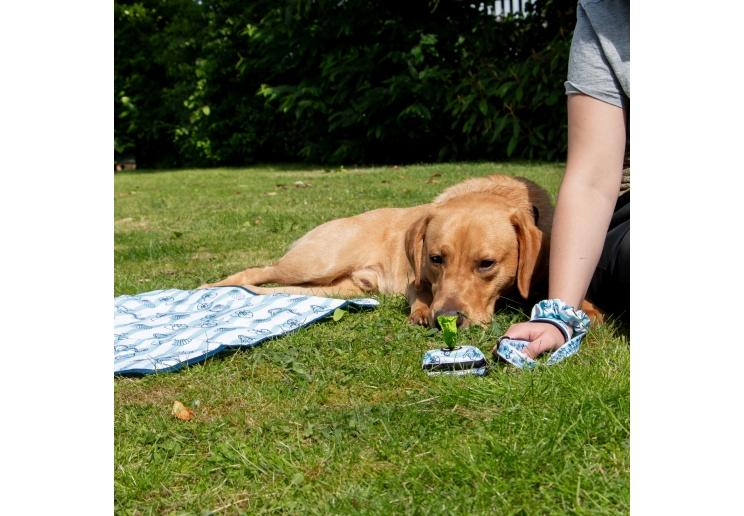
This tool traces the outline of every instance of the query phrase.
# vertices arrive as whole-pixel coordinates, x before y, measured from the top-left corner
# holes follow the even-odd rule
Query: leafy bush
[[[257,1],[246,4],[232,0],[152,0],[132,4],[116,3],[115,146],[134,151],[146,166],[239,165],[257,161],[289,161],[301,157],[311,162],[398,163],[462,159],[503,159],[509,157],[555,159],[564,156],[566,145],[564,83],[575,12],[575,1],[538,0],[528,16],[500,20],[464,1],[314,0]]]
[[[202,25],[200,7],[191,0],[146,1],[128,4],[114,3],[115,29],[115,68],[114,72],[115,116],[115,154],[135,153],[141,165],[173,167],[182,164],[174,137],[176,128],[186,123],[189,114],[183,110],[183,102],[191,86],[195,61],[199,54],[199,33]]]

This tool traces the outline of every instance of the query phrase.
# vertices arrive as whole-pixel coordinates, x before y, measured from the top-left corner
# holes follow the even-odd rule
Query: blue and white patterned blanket
[[[123,295],[114,299],[114,374],[169,372],[202,361],[227,348],[252,347],[268,339],[289,333],[325,317],[339,308],[347,306],[374,307],[379,304],[377,300],[365,298],[349,300],[286,294],[257,295],[242,287],[214,287],[197,290],[162,290],[133,295]]]

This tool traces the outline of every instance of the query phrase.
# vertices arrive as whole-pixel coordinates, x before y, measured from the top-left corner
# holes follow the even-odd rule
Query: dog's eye
[[[435,264],[442,264],[442,257],[437,255],[432,255],[434,256],[430,256],[430,261]]]
[[[482,260],[479,265],[480,269],[486,270],[491,268],[496,263],[492,260]]]

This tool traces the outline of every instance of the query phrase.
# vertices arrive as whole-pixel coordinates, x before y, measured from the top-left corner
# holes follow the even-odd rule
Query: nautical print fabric
[[[533,307],[530,321],[551,323],[559,327],[564,335],[566,342],[553,353],[547,361],[547,365],[553,365],[574,354],[579,350],[581,340],[587,334],[590,320],[582,310],[577,310],[559,299],[551,299],[540,302]],[[506,361],[519,368],[534,368],[538,364],[522,352],[530,341],[513,339],[503,336],[499,338],[499,346],[496,353]],[[572,338],[568,339],[568,328],[569,324],[573,331]]]
[[[227,348],[252,347],[268,339],[295,331],[332,313],[335,309],[347,306],[374,307],[379,304],[376,300],[365,298],[350,301],[320,297],[284,294],[257,295],[241,287],[214,287],[196,290],[162,290],[133,295],[123,295],[114,299],[114,374],[169,372],[202,361]]]
[[[475,374],[481,376],[486,373],[486,359],[482,352],[476,346],[458,346],[453,349],[445,348],[430,350],[425,354],[422,365],[422,369],[426,371],[428,376],[435,376],[440,374],[455,375]]]

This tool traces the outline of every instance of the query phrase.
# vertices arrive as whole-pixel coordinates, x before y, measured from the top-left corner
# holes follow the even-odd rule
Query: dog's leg
[[[203,285],[199,288],[218,286],[239,286],[260,285],[270,283],[274,283],[282,285],[307,285],[330,286],[340,277],[347,275],[348,271],[338,267],[327,266],[322,256],[306,255],[300,252],[296,248],[291,250],[274,265],[261,268],[250,268],[232,275],[225,279],[215,283]],[[308,263],[314,264],[308,268]]]
[[[325,224],[316,228],[297,241],[291,249],[273,265],[261,268],[250,268],[232,275],[221,281],[204,285],[202,287],[239,285],[237,286],[261,285],[269,283],[292,286],[332,286],[335,282],[348,277],[360,266],[358,256],[359,245],[355,245],[352,240],[339,237],[347,231],[342,218]]]
[[[591,302],[585,299],[582,303],[581,310],[588,316],[590,320],[592,325],[598,326],[603,324],[605,316],[608,314],[602,310]]]
[[[282,286],[276,287],[262,287],[250,285],[243,285],[248,289],[260,295],[279,293],[327,297],[345,297],[360,296],[373,290],[369,289],[360,288],[355,278],[349,277],[337,281],[330,285],[323,286],[317,285]]]
[[[274,270],[277,266],[270,266],[262,268],[250,268],[232,275],[225,279],[218,282],[202,285],[197,288],[203,288],[219,286],[242,286],[246,287],[268,283],[285,283],[281,279],[281,274]]]
[[[413,325],[429,326],[433,327],[433,323],[430,319],[430,306],[433,300],[430,284],[422,282],[418,291],[415,287],[412,281],[408,287],[406,294],[407,299],[411,308],[411,312],[409,318],[409,323]]]
[[[203,285],[199,288],[214,286],[229,286],[236,285],[243,286],[258,294],[284,293],[330,297],[348,297],[377,292],[379,287],[379,279],[377,271],[370,269],[362,269],[354,271],[347,276],[330,281],[325,284],[316,284],[312,282],[303,282],[297,285],[292,285],[276,287],[259,287],[260,283],[283,283],[277,280],[276,271],[268,270],[277,268],[273,266],[260,269],[248,269],[229,277],[223,281],[213,284]]]

